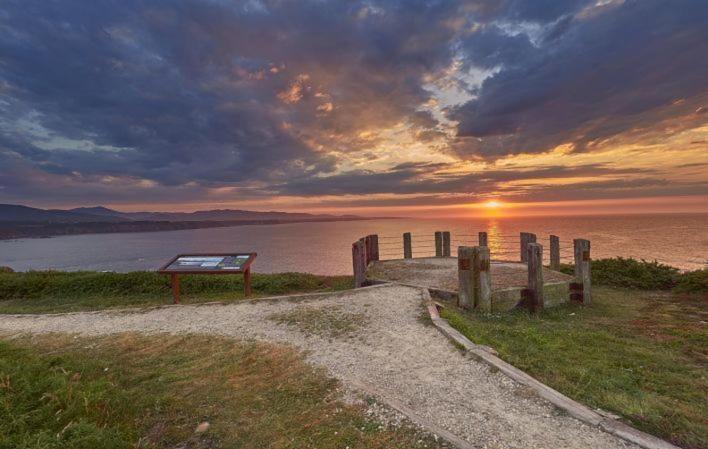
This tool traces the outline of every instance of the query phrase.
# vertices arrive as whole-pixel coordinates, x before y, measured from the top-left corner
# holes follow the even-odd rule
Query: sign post
[[[243,274],[244,280],[244,295],[248,298],[251,294],[251,273],[250,268],[257,255],[256,253],[211,253],[207,254],[181,254],[176,256],[159,269],[158,273],[170,275],[172,294],[173,292],[173,302],[177,305],[180,301],[180,283],[179,276],[182,274],[213,274],[217,275],[234,274]]]

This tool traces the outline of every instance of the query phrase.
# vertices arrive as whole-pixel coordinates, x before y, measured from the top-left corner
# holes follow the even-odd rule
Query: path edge
[[[682,449],[662,439],[639,430],[631,426],[616,420],[607,418],[584,405],[564,395],[496,356],[496,352],[492,348],[474,343],[450,325],[440,314],[427,289],[423,293],[425,304],[433,324],[438,330],[455,344],[465,348],[468,353],[477,360],[481,361],[497,369],[513,380],[532,389],[542,398],[565,411],[571,416],[587,424],[598,427],[609,433],[646,449]]]

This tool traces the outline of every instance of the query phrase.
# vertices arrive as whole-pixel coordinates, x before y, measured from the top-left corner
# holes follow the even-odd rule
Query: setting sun
[[[484,207],[490,209],[497,209],[501,207],[502,207],[502,203],[499,201],[493,200],[491,200],[484,203],[483,204]]]

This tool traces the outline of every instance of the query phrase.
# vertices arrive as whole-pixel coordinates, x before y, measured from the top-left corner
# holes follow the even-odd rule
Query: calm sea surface
[[[258,272],[278,272],[293,271],[323,274],[351,274],[351,243],[361,236],[375,233],[380,236],[382,258],[402,258],[402,232],[413,233],[414,256],[433,255],[433,231],[448,230],[452,233],[453,256],[458,245],[476,243],[478,231],[488,231],[493,258],[516,260],[519,256],[519,231],[535,232],[544,248],[544,257],[547,261],[548,234],[557,234],[561,240],[561,253],[564,260],[572,260],[572,238],[591,239],[593,258],[613,256],[631,256],[659,261],[686,269],[704,268],[708,262],[708,215],[683,215],[470,219],[441,220],[397,219],[340,222],[245,226],[146,233],[98,234],[0,241],[0,264],[21,271],[33,269],[130,271],[156,269],[177,253],[202,252],[257,252],[258,256],[253,269]]]

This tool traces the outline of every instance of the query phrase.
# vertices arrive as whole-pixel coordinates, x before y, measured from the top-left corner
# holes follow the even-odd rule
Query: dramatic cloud
[[[532,1],[393,1],[237,0],[83,1],[8,0],[0,12],[0,201],[42,205],[170,203],[287,206],[305,198],[325,205],[338,199],[364,204],[370,194],[390,197],[368,199],[372,205],[463,195],[563,199],[654,194],[705,194],[705,153],[708,149],[708,58],[706,54],[708,5],[700,0]],[[567,186],[557,194],[548,193],[557,186]]]
[[[514,153],[543,152],[558,145],[571,144],[577,150],[588,150],[609,138],[631,131],[635,133],[662,125],[667,119],[684,118],[680,124],[667,131],[672,132],[706,123],[706,117],[695,113],[708,102],[708,60],[705,53],[705,44],[708,40],[708,3],[698,0],[673,2],[646,0],[609,3],[549,23],[539,22],[527,33],[513,34],[506,28],[494,24],[466,38],[462,48],[470,64],[503,68],[484,82],[476,98],[452,110],[450,117],[459,122],[458,136],[472,138],[456,147],[463,154],[494,156]]]

